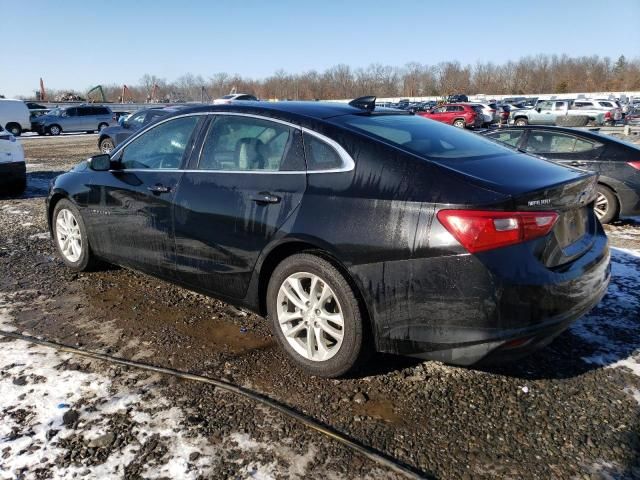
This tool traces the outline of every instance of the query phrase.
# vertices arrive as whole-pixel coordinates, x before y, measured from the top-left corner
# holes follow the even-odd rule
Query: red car
[[[468,104],[456,103],[454,104],[444,104],[425,112],[418,112],[417,115],[452,125],[461,128],[470,127],[468,128],[481,127],[483,123],[483,116],[480,107],[473,106]]]

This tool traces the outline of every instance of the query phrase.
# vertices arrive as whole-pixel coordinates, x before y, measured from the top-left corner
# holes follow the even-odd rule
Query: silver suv
[[[105,106],[83,105],[54,108],[46,114],[32,119],[31,130],[36,132],[40,135],[49,134],[54,135],[58,135],[63,132],[83,132],[92,133],[117,124],[111,109]]]

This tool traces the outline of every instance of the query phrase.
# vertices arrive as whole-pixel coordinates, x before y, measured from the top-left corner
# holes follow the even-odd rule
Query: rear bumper
[[[501,257],[502,271],[495,271],[484,266],[494,264],[496,260],[470,255],[441,258],[437,263],[429,262],[419,267],[420,272],[427,267],[421,277],[413,280],[410,307],[410,318],[402,320],[391,320],[387,330],[379,339],[378,348],[383,351],[460,365],[503,362],[521,357],[547,345],[573,322],[590,311],[605,295],[610,278],[610,254],[606,237],[599,226],[599,232],[589,250],[571,264],[567,271],[548,269],[541,265],[524,265],[518,259],[523,257],[525,251],[516,249],[509,254],[493,252]],[[522,277],[504,275],[507,270],[521,271]]]
[[[26,165],[24,161],[20,162],[0,163],[0,186],[8,185],[12,185],[19,182],[26,180]]]

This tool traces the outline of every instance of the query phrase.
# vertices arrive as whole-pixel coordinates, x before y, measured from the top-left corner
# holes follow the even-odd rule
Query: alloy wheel
[[[80,258],[82,254],[82,238],[80,228],[76,218],[72,212],[66,208],[59,210],[56,221],[56,238],[61,252],[67,260],[73,263],[77,262]]]
[[[596,198],[594,206],[594,211],[599,219],[603,218],[607,213],[609,208],[609,203],[605,195],[599,192],[598,191]]]
[[[108,140],[104,140],[101,144],[101,152],[105,154],[107,154],[111,152],[114,148],[114,146],[113,142],[107,139]]]
[[[51,128],[50,126],[50,133],[53,135],[59,135],[60,133],[60,128],[56,126],[52,126]]]
[[[344,318],[339,301],[332,289],[321,277],[311,273],[300,272],[293,274],[286,278],[280,287],[277,298],[277,317],[278,323],[289,345],[300,355],[306,359],[319,362],[328,360],[338,353],[342,344],[344,336]]]

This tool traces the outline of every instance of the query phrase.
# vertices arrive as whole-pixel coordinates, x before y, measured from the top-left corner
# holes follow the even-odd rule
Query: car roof
[[[191,113],[212,112],[228,112],[258,114],[260,115],[294,121],[299,120],[323,120],[337,116],[353,114],[362,114],[366,110],[351,106],[345,103],[333,102],[296,101],[276,102],[252,101],[243,101],[236,103],[190,107],[178,110],[175,114],[183,115]],[[392,111],[388,110],[376,109],[381,112],[385,111],[391,113]],[[401,113],[394,110],[393,113]]]

